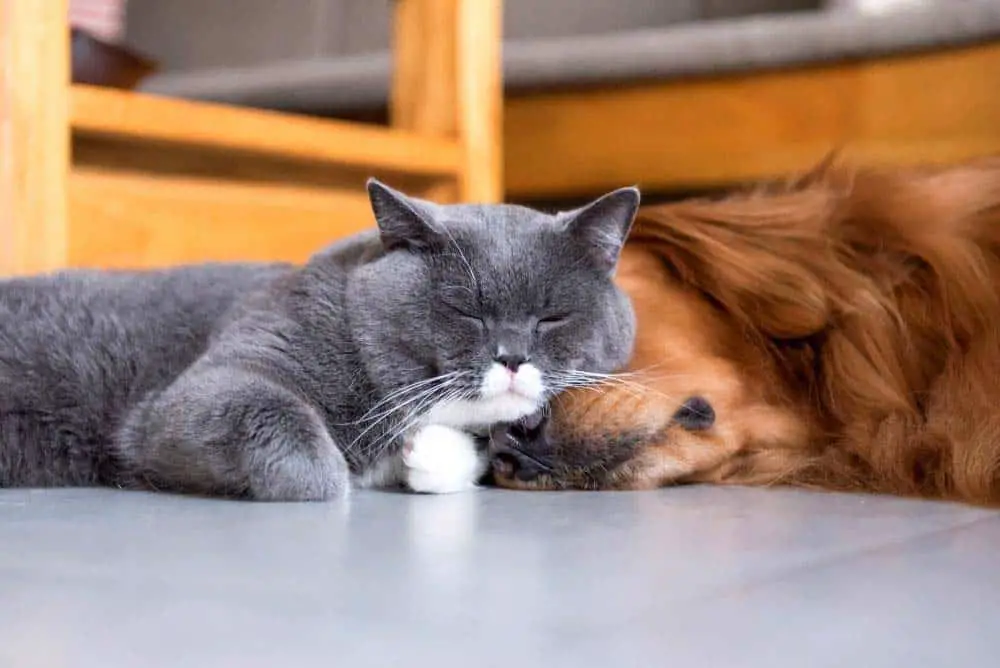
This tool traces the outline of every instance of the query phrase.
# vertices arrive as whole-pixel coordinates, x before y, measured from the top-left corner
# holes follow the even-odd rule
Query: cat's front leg
[[[430,424],[417,429],[406,441],[402,454],[404,484],[414,492],[441,494],[473,490],[488,468],[487,456],[477,446],[475,438],[470,434],[444,425]]]
[[[128,417],[119,434],[118,450],[137,484],[181,492],[276,501],[328,500],[344,496],[349,490],[349,467],[314,408],[293,392],[272,379],[246,370],[223,367],[200,369],[196,367],[188,370],[160,395],[137,407]]]

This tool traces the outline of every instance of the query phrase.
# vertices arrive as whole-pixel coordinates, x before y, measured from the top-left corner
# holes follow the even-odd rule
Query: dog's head
[[[781,372],[758,346],[706,296],[677,279],[657,254],[637,245],[625,250],[617,280],[634,301],[640,332],[629,368],[556,396],[545,409],[512,425],[497,426],[490,437],[495,481],[502,486],[535,489],[641,489],[688,481],[730,478],[741,465],[739,460],[755,451],[761,456],[763,445],[803,441],[808,424],[791,398],[784,394]]]
[[[545,410],[516,424],[495,429],[491,439],[495,479],[500,486],[539,489],[639,489],[684,482],[772,483],[785,481],[828,487],[872,487],[867,477],[910,466],[884,435],[867,432],[880,416],[917,414],[919,398],[943,364],[941,351],[983,325],[984,313],[996,314],[995,299],[980,249],[1000,233],[1000,223],[977,226],[984,211],[996,218],[1000,194],[1000,163],[993,161],[960,169],[918,172],[849,170],[828,164],[794,183],[716,200],[697,200],[647,208],[640,213],[615,279],[633,301],[639,326],[630,367],[586,387],[570,389],[554,398]],[[879,442],[880,453],[829,447],[834,439]]]

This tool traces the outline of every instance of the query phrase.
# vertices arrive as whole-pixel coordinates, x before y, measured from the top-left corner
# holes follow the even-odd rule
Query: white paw
[[[410,489],[416,492],[442,494],[474,489],[478,480],[485,472],[488,464],[485,456],[477,451],[474,438],[468,434],[446,426],[438,425],[427,425],[416,432],[405,448],[402,454],[405,482]]]

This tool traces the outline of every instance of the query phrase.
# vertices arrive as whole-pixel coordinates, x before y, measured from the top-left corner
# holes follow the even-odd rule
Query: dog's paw
[[[402,459],[404,470],[404,480],[408,488],[415,492],[439,494],[473,490],[487,469],[488,463],[486,455],[477,450],[475,439],[469,434],[441,425],[428,425],[416,431],[403,450]]]

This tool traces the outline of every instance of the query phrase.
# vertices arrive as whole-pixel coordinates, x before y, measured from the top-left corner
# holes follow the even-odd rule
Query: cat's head
[[[423,397],[436,422],[462,427],[515,420],[537,410],[555,391],[587,381],[587,374],[607,372],[625,365],[631,353],[636,323],[629,299],[611,281],[619,256],[640,201],[638,189],[623,187],[580,208],[551,215],[516,205],[439,205],[402,194],[372,179],[368,188],[384,252],[380,258],[356,271],[350,292],[353,318],[360,329],[366,363],[389,391],[420,382],[410,394]]]

